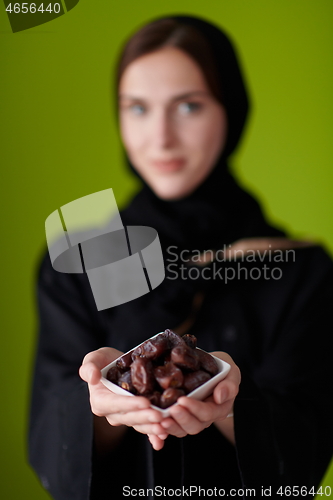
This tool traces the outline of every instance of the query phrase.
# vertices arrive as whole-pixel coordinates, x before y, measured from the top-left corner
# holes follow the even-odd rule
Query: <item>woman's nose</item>
[[[177,135],[175,127],[172,118],[167,111],[163,110],[163,111],[156,112],[154,118],[151,123],[151,130],[152,140],[155,147],[162,148],[168,148],[172,146],[176,143],[177,139]]]

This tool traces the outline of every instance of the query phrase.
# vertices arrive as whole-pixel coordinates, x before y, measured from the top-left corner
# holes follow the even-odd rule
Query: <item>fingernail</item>
[[[226,397],[226,391],[223,387],[219,392],[217,392],[216,396],[216,400],[218,404],[222,404]]]

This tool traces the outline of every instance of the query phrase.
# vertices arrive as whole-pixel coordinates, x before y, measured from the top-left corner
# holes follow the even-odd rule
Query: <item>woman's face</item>
[[[160,198],[168,200],[185,197],[195,190],[210,173],[225,144],[227,131],[227,119],[225,109],[214,97],[207,86],[203,73],[195,61],[184,52],[176,48],[167,47],[138,58],[127,67],[122,76],[119,88],[119,110],[121,134],[125,148],[132,164],[150,187]]]

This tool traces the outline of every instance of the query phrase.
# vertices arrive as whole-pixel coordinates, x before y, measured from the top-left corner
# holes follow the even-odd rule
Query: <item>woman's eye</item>
[[[129,107],[129,108],[132,113],[136,115],[140,115],[144,114],[145,110],[144,106],[139,104],[134,104]]]
[[[192,113],[199,110],[201,108],[201,104],[200,103],[192,102],[184,102],[179,104],[178,109],[180,113],[185,115],[188,114]]]

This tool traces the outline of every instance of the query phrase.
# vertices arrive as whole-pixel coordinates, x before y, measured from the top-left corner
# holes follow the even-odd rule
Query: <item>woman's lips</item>
[[[164,172],[173,172],[181,169],[185,163],[185,159],[179,158],[181,159],[166,160],[168,161],[162,160],[153,160],[152,163],[156,170]]]

